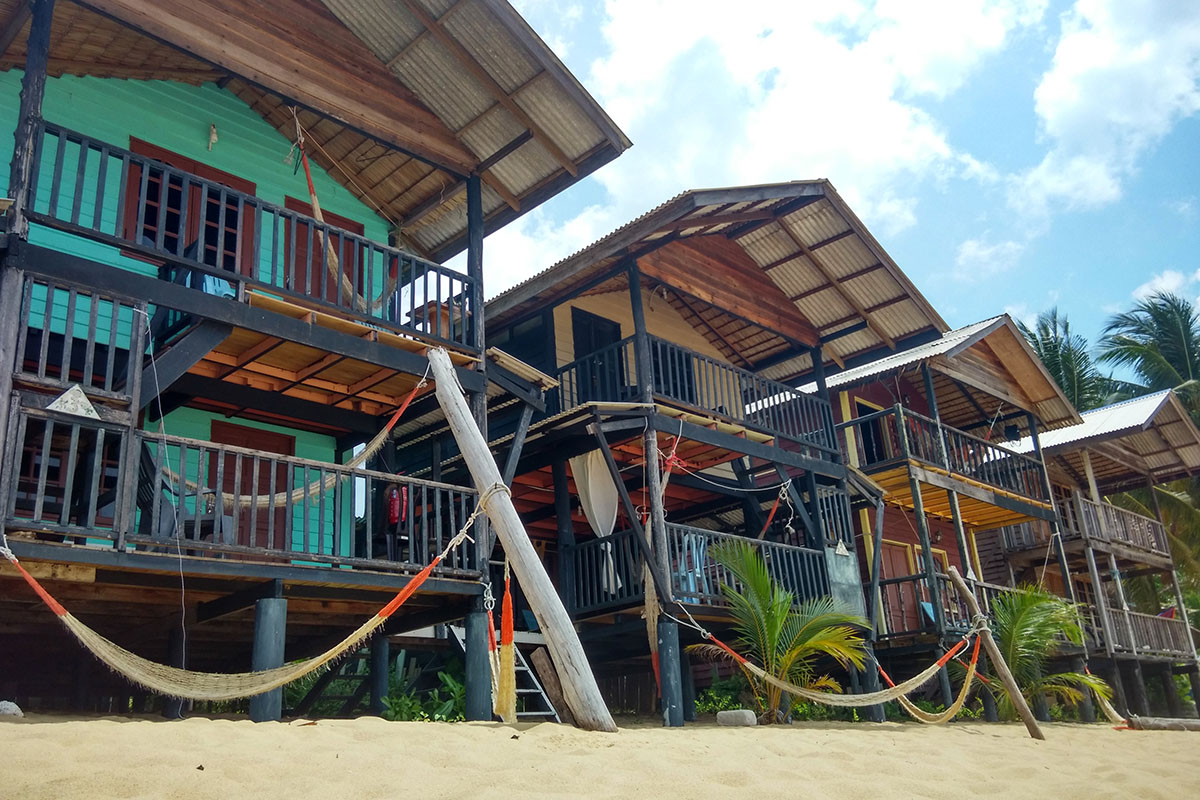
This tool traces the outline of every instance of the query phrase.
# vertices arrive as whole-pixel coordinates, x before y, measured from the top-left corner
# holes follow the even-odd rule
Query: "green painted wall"
[[[109,144],[128,149],[132,136],[255,183],[257,196],[282,207],[286,196],[307,199],[308,193],[303,173],[284,163],[292,144],[236,96],[211,84],[198,87],[171,82],[68,77],[48,79],[43,109],[44,119]],[[119,249],[35,225],[30,236],[32,243],[143,274],[157,275],[157,268],[143,261],[122,256]],[[318,167],[313,174],[322,208],[363,223],[367,237],[381,243],[387,240],[387,224]],[[237,424],[285,433],[296,438],[296,456],[327,462],[335,461],[333,437],[235,418]],[[185,407],[168,415],[163,423],[167,434],[209,440],[212,420],[225,417]],[[0,71],[0,118],[15,126],[19,106],[20,70]],[[310,513],[310,548],[332,554],[331,524],[319,526],[315,507]],[[68,146],[63,159],[67,166],[59,207],[70,203],[79,149]],[[110,166],[106,180],[110,201],[102,210],[102,225],[115,228],[118,177]],[[0,186],[7,187],[13,140],[10,130],[0,131]],[[58,297],[51,304],[50,329],[61,334],[65,329],[66,301]],[[127,349],[134,314],[123,309],[118,325],[116,345]],[[37,328],[45,325],[45,291],[34,294],[31,323]],[[86,337],[88,310],[85,299],[76,309],[74,335]],[[107,344],[109,304],[102,304],[97,322],[97,340]],[[91,158],[85,171],[85,188],[98,180],[98,162]],[[46,211],[49,205],[47,181],[39,185],[36,209]],[[297,518],[293,526],[293,547],[301,549],[304,519]],[[343,531],[353,531],[353,503],[344,504]],[[85,195],[80,207],[85,219],[91,221],[95,208]],[[209,152],[209,125],[216,124],[219,139]],[[326,523],[333,523],[332,491],[327,493]],[[339,550],[349,556],[352,544],[347,537]],[[43,165],[52,164],[54,152],[43,153]],[[317,530],[326,531],[319,545],[314,537]],[[264,246],[263,261],[270,257]]]

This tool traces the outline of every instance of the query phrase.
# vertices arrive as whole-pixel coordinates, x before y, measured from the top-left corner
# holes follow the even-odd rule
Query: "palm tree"
[[[1139,301],[1132,310],[1112,316],[1106,325],[1100,345],[1100,361],[1132,369],[1150,392],[1174,388],[1196,422],[1200,421],[1200,319],[1192,302],[1174,294],[1161,292]]]
[[[830,657],[843,666],[862,668],[865,662],[865,643],[861,632],[870,625],[864,618],[844,610],[829,597],[810,599],[795,607],[795,596],[774,581],[759,550],[749,542],[732,542],[710,548],[709,556],[733,573],[738,586],[721,585],[722,592],[728,600],[737,637],[733,647],[774,677],[804,687],[839,692],[841,686],[828,675],[816,675],[817,660]],[[756,697],[762,722],[772,723],[782,719],[783,690],[742,669]],[[731,660],[725,651],[712,644],[690,645],[689,651],[711,660]]]
[[[1069,321],[1065,315],[1060,315],[1056,307],[1038,314],[1032,329],[1023,322],[1018,322],[1019,329],[1073,406],[1080,411],[1100,407],[1108,402],[1115,387],[1112,379],[1102,373],[1096,365],[1085,337],[1071,332]]]
[[[1083,632],[1076,609],[1068,602],[1036,586],[1027,585],[1000,596],[992,603],[991,633],[1026,700],[1038,695],[1048,695],[1062,702],[1078,703],[1089,689],[1109,699],[1112,690],[1105,681],[1093,675],[1074,672],[1046,673],[1046,668],[1061,639],[1075,645],[1083,644]],[[1014,711],[1011,701],[1000,682],[990,675],[986,685],[993,694],[1002,715],[1012,718]]]

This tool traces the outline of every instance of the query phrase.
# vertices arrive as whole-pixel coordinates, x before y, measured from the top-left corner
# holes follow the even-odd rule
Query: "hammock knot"
[[[17,564],[17,559],[13,551],[9,548],[6,534],[0,533],[0,555],[13,564]]]

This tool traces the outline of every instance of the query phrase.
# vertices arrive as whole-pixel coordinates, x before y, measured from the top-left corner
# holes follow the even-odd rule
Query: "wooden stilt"
[[[693,670],[690,659],[685,651],[681,651],[680,659],[681,665],[683,708],[683,722],[694,722],[696,718],[696,695]]]
[[[1160,671],[1159,675],[1169,715],[1174,718],[1179,718],[1183,716],[1183,709],[1180,696],[1175,684],[1173,671],[1170,664],[1165,664]]]
[[[684,721],[683,708],[683,696],[680,665],[680,653],[678,624],[672,620],[660,617],[658,624],[658,640],[663,721],[665,727],[681,727]]]
[[[991,659],[995,673],[1006,689],[1014,706],[1032,738],[1044,741],[1045,736],[1029,708],[1021,691],[993,638],[990,630],[984,629],[981,634],[984,647]],[[954,566],[950,566],[947,574],[960,595],[971,611],[973,618],[983,616],[977,601]]]
[[[487,614],[481,603],[465,618],[464,645],[465,649],[466,697],[465,717],[469,721],[491,721],[493,717],[492,686],[491,669],[489,658]]]
[[[493,492],[486,509],[518,581],[523,588],[560,676],[567,702],[580,727],[591,730],[616,731],[616,726],[605,704],[571,620],[529,539],[510,497],[505,493]],[[429,360],[436,382],[436,394],[445,413],[448,426],[458,442],[477,489],[482,493],[492,492],[494,486],[503,486],[501,476],[486,442],[468,409],[448,355],[444,349],[435,348],[429,351]]]
[[[382,716],[386,709],[385,701],[388,695],[388,688],[390,672],[390,643],[386,635],[381,634],[374,637],[370,644],[370,696],[369,705],[371,713],[378,716]]]
[[[982,702],[985,722],[998,722],[999,718],[994,696],[989,688],[981,686],[980,693]],[[988,672],[989,661],[986,653],[980,653],[979,660],[979,670],[982,672]]]
[[[1077,709],[1080,716],[1081,721],[1089,723],[1096,721],[1096,714],[1091,692],[1084,690],[1082,698],[1077,705]],[[1086,666],[1086,662],[1082,656],[1077,655],[1070,658],[1070,669],[1075,672],[1080,673],[1084,673]]]
[[[168,664],[180,668],[186,668],[184,631],[178,626],[172,626],[168,638]],[[165,696],[162,707],[162,715],[168,719],[181,719],[183,715],[184,699]]]
[[[256,671],[276,668],[283,665],[286,636],[286,620],[287,598],[265,598],[255,601],[255,618],[252,657],[252,670]],[[250,698],[250,717],[254,722],[277,721],[281,719],[283,690],[279,688]]]

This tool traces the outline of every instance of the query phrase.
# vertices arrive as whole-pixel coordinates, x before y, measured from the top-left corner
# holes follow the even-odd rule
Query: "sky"
[[[514,0],[514,5],[633,141],[633,148],[576,185],[486,239],[484,254],[489,297],[528,277],[686,189],[827,177],[951,326],[963,325],[1006,311],[1022,321],[1056,305],[1076,330],[1095,341],[1109,316],[1159,288],[1200,299],[1200,3],[1196,0],[821,0]]]

